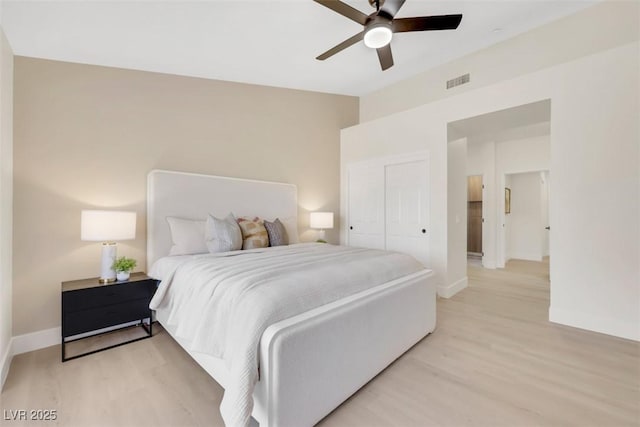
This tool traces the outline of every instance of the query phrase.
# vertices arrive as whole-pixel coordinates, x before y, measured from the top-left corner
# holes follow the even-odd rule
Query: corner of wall
[[[61,342],[61,326],[26,334],[14,336],[12,339],[12,356],[21,354],[60,344]]]
[[[468,277],[466,276],[453,283],[446,285],[439,285],[437,289],[438,296],[445,298],[451,298],[459,292],[468,287]]]
[[[549,321],[554,323],[581,329],[591,332],[591,331],[605,334],[636,341],[640,341],[640,325],[632,322],[621,322],[620,320],[601,316],[595,316],[589,313],[572,310],[567,310],[559,309],[552,304],[549,309]]]
[[[0,360],[0,392],[3,388],[9,372],[11,363],[13,358],[13,341],[14,340],[10,339],[6,347],[5,351]]]
[[[3,237],[0,243],[0,380],[0,387],[3,386],[8,373],[13,354],[12,325],[12,296],[13,280],[12,276],[13,250],[13,156],[13,53],[3,30],[0,25],[0,207],[0,233]]]
[[[20,354],[25,353],[60,344],[61,340],[61,328],[57,327],[36,332],[12,337],[9,341],[5,351],[0,360],[0,392],[8,375],[13,357]]]

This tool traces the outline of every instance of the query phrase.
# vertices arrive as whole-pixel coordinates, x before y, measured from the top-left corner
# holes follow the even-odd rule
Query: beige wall
[[[156,168],[285,182],[297,184],[299,192],[301,239],[311,240],[316,236],[307,229],[308,217],[306,210],[329,210],[337,213],[339,208],[339,129],[358,123],[358,98],[76,64],[17,57],[15,61],[14,256],[13,334],[18,335],[60,326],[60,281],[95,276],[99,273],[100,244],[80,241],[80,210],[88,208],[132,209],[138,212],[137,240],[119,244],[119,254],[133,257],[145,265],[145,197],[147,172]],[[338,241],[337,228],[327,235],[330,241]]]
[[[13,187],[12,162],[13,138],[12,134],[13,124],[12,112],[13,108],[13,54],[4,33],[0,27],[0,389],[4,383],[8,370],[11,357],[12,317],[12,194]]]
[[[637,22],[640,11],[640,2],[634,1],[605,0],[580,12],[558,20],[502,42],[412,77],[362,97],[360,105],[360,121],[364,122],[416,107],[433,101],[510,79],[637,40],[639,31]],[[472,76],[469,83],[446,91],[446,81],[450,79],[468,73]]]

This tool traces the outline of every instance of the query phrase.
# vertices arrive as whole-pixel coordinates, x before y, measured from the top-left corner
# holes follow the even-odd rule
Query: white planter
[[[121,271],[116,273],[116,277],[118,281],[124,281],[129,280],[130,276],[130,272],[126,271]]]

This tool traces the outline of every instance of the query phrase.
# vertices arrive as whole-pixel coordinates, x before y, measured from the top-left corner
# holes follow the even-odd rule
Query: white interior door
[[[348,172],[348,245],[353,246],[380,249],[385,249],[384,230],[384,169],[379,166],[352,166]]]
[[[410,254],[426,266],[428,265],[429,231],[428,176],[427,160],[420,160],[403,163],[393,164],[385,166],[386,211],[385,219],[386,233],[386,250],[394,250]]]

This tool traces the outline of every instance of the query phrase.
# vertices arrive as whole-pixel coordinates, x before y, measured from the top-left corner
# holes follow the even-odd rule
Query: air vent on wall
[[[452,88],[469,82],[470,80],[470,75],[468,72],[467,74],[448,80],[446,86],[447,90]]]

